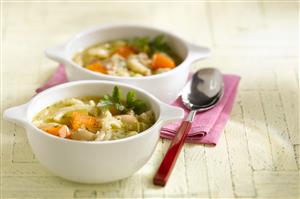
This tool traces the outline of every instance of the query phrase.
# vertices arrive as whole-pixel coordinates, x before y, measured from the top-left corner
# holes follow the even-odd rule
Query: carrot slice
[[[152,62],[152,69],[165,68],[174,68],[175,66],[175,62],[168,56],[162,53],[156,53],[153,55]]]
[[[101,63],[97,62],[92,64],[91,64],[85,67],[87,68],[87,69],[92,71],[101,73],[106,74],[107,74],[107,70]]]
[[[78,112],[74,112],[72,113],[71,122],[71,126],[73,130],[77,130],[79,128],[87,128],[89,130],[94,132],[96,129],[100,127],[100,123],[98,122],[96,117],[90,116],[86,114]]]
[[[127,59],[129,56],[135,53],[133,49],[131,47],[125,46],[126,47],[121,47],[117,49],[116,53],[122,56]]]
[[[40,128],[50,134],[64,138],[66,138],[70,137],[71,133],[69,131],[68,127],[65,125],[59,125],[55,126],[50,126],[42,128]]]

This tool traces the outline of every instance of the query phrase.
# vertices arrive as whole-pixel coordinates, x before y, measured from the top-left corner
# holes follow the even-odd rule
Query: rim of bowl
[[[30,107],[39,96],[43,95],[47,95],[48,93],[54,91],[52,90],[62,89],[66,87],[74,86],[84,84],[98,84],[96,83],[112,85],[113,86],[118,85],[126,87],[140,92],[146,96],[148,100],[148,102],[155,102],[159,109],[159,114],[154,124],[149,128],[135,135],[119,139],[113,140],[99,141],[95,141],[75,140],[62,138],[45,132],[37,127],[32,123],[32,119],[30,120],[28,116],[28,109],[26,110],[26,114],[27,124],[31,127],[44,135],[62,142],[69,142],[83,144],[114,144],[122,142],[125,142],[134,139],[138,139],[138,137],[142,136],[147,133],[151,130],[158,125],[161,119],[161,102],[157,99],[151,94],[144,90],[137,87],[126,84],[127,83],[114,82],[103,80],[82,80],[78,81],[75,81],[62,84],[52,87],[35,95],[29,102],[27,107],[30,108]]]
[[[94,27],[78,33],[74,36],[68,41],[66,43],[65,48],[65,52],[73,42],[79,39],[81,38],[79,37],[85,36],[94,32],[105,30],[107,30],[115,28],[141,28],[146,30],[152,30],[160,32],[160,33],[168,35],[179,41],[180,43],[184,44],[184,48],[186,49],[186,55],[180,64],[178,65],[174,68],[169,71],[166,72],[153,75],[140,77],[132,77],[116,76],[94,72],[86,69],[82,66],[73,61],[71,56],[67,56],[67,55],[64,56],[66,61],[74,67],[75,67],[88,74],[106,78],[108,79],[115,80],[113,79],[129,80],[154,79],[169,75],[170,74],[175,71],[179,70],[180,67],[183,67],[184,63],[185,63],[189,60],[190,56],[189,47],[186,41],[180,37],[166,30],[144,25],[127,23],[122,24],[116,23],[112,23],[114,24],[108,24]]]

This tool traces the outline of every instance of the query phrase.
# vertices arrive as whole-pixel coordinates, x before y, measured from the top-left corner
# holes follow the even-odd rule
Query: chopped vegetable
[[[134,54],[134,50],[131,48],[127,46],[123,47],[117,48],[119,49],[115,52],[118,54],[124,57],[124,58],[128,58],[130,55]]]
[[[95,129],[99,128],[99,124],[101,124],[97,122],[97,118],[92,116],[90,116],[86,114],[78,112],[73,112],[72,115],[71,122],[71,126],[73,130],[78,130],[80,128],[85,128],[89,130],[94,132],[95,130]]]
[[[152,69],[165,68],[173,68],[175,67],[175,63],[171,58],[166,55],[162,53],[156,53],[153,55],[152,62]]]
[[[67,138],[71,135],[67,126],[65,125],[55,125],[51,126],[43,127],[41,129],[53,135],[58,136],[63,138]]]
[[[101,73],[106,74],[107,74],[107,70],[104,66],[99,63],[94,63],[90,65],[89,65],[86,67],[87,69],[92,71]]]

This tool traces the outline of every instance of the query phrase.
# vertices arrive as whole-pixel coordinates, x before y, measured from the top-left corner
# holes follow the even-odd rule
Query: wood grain
[[[217,67],[225,73],[232,73],[242,76],[238,96],[229,121],[216,147],[190,144],[185,145],[166,187],[162,188],[152,185],[152,179],[170,143],[168,140],[160,140],[153,155],[146,165],[131,177],[120,181],[105,184],[87,185],[70,182],[54,176],[38,163],[32,152],[24,130],[14,124],[1,120],[1,160],[2,198],[149,198],[184,198],[299,198],[299,166],[300,162],[299,131],[299,82],[298,63],[299,45],[298,2],[269,1],[209,2],[88,2],[34,2],[12,2],[4,1],[1,15],[3,40],[2,46],[1,75],[1,110],[26,102],[35,94],[34,90],[49,78],[58,65],[44,56],[45,48],[64,42],[77,32],[96,25],[114,22],[139,23],[169,30],[181,36],[188,41],[211,48],[212,54],[209,59],[196,62],[190,70],[206,67]]]

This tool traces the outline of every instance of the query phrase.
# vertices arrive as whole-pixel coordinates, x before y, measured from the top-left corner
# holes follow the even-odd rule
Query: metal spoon
[[[194,118],[196,113],[208,110],[212,108],[219,102],[223,95],[223,79],[220,71],[214,68],[206,68],[198,71],[193,75],[192,79],[184,88],[181,95],[183,103],[187,108],[191,110],[187,117],[181,124],[174,138],[153,180],[153,184],[161,186],[165,186],[174,166],[178,156],[181,150],[185,140],[191,128],[192,124]]]

